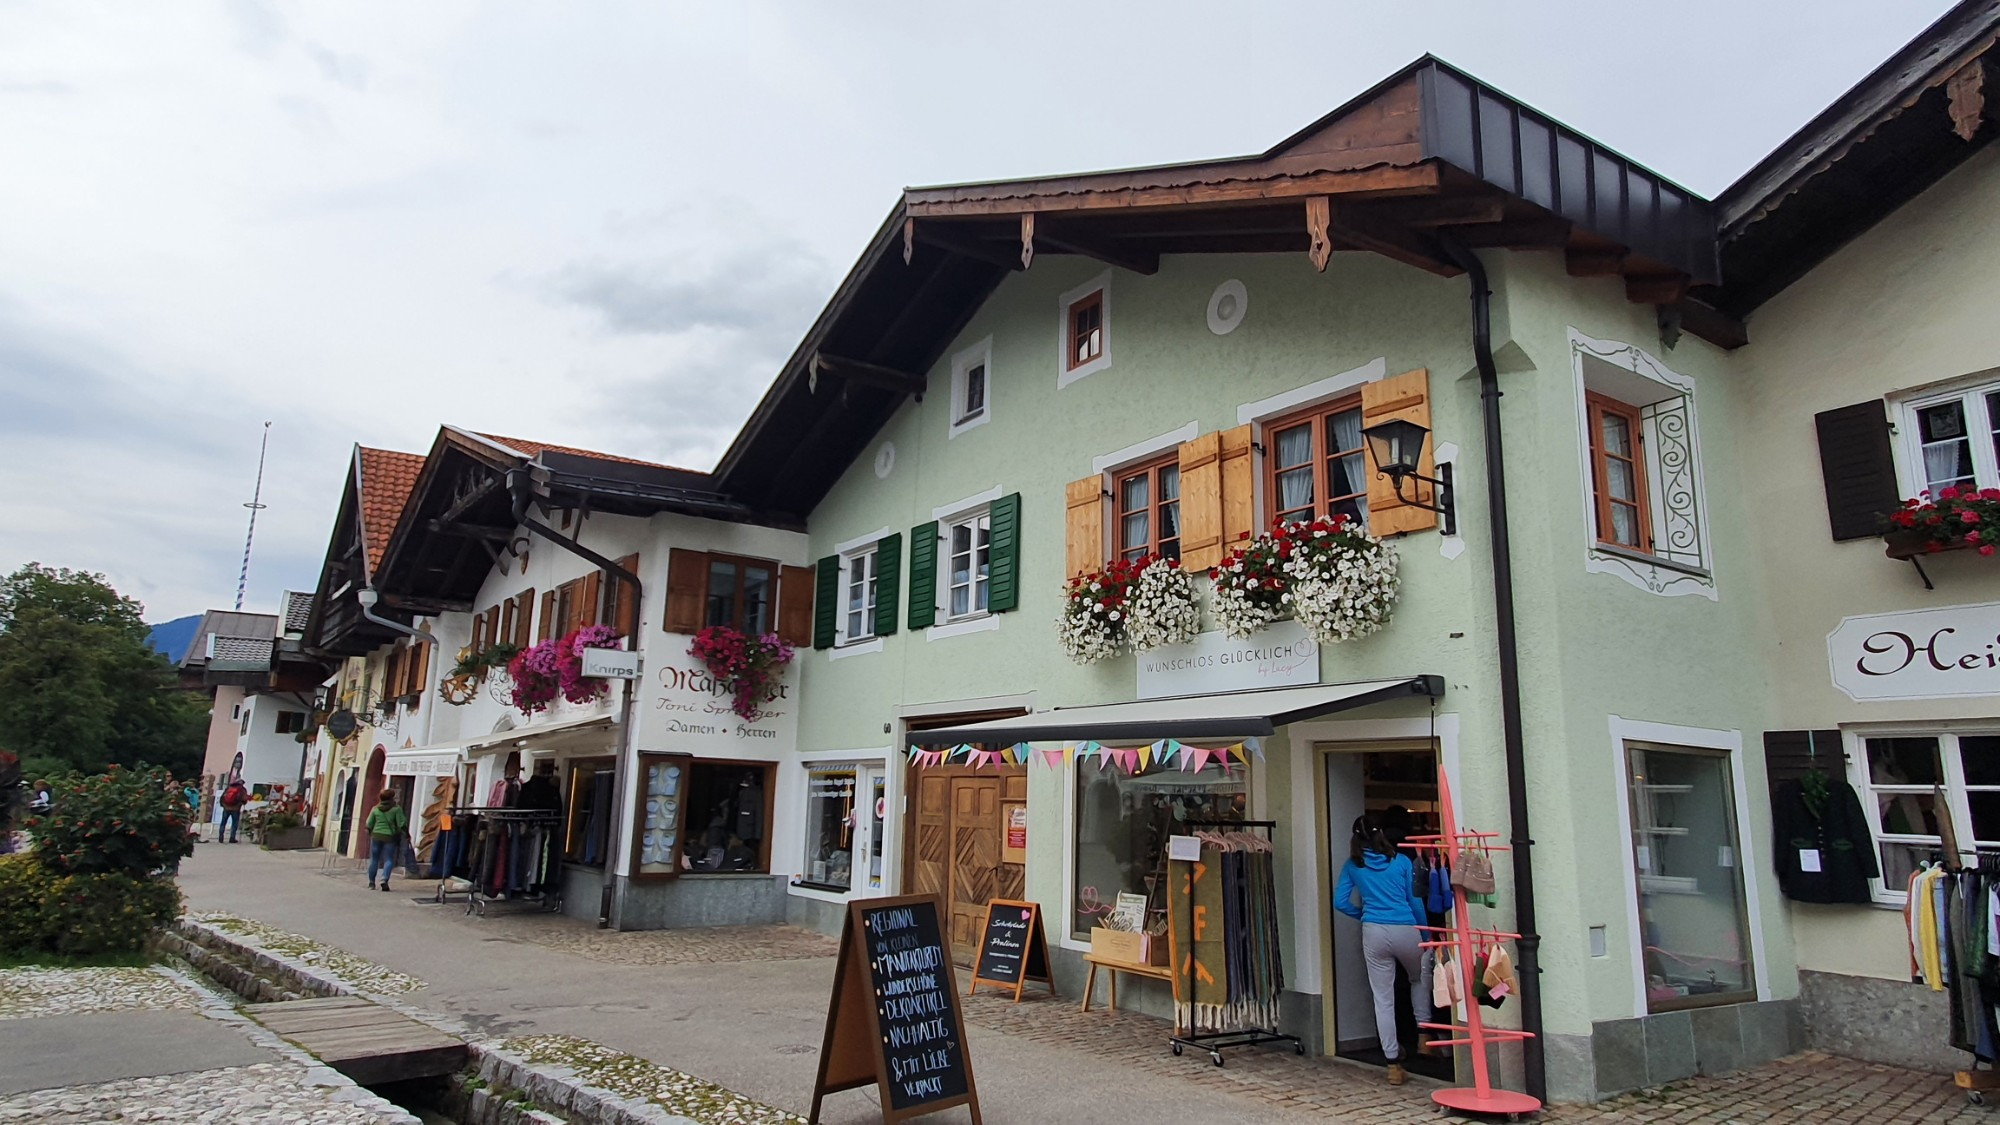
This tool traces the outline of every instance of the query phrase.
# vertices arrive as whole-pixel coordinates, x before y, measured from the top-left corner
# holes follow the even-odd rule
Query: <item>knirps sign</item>
[[[1987,603],[1848,617],[1827,638],[1833,685],[1856,701],[1916,700],[2000,694],[2000,603]]]
[[[834,983],[809,1120],[816,1125],[825,1094],[872,1085],[878,1086],[884,1122],[895,1122],[964,1104],[976,1125],[982,1123],[949,951],[940,922],[941,907],[937,896],[922,895],[851,902],[842,933]]]

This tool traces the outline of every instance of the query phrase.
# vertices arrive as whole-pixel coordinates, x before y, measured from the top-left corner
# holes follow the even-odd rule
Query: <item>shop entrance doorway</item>
[[[1329,903],[1343,868],[1351,859],[1351,833],[1355,819],[1365,814],[1385,829],[1393,845],[1406,836],[1438,831],[1437,753],[1429,745],[1416,743],[1322,745],[1326,784]],[[1362,941],[1362,924],[1335,910],[1330,911],[1332,981],[1330,1041],[1337,1056],[1374,1065],[1386,1065]],[[1410,1071],[1449,1082],[1454,1076],[1450,1049],[1433,1054],[1421,1053],[1418,1020],[1431,1021],[1428,1005],[1418,1012],[1410,1001],[1409,977],[1398,967],[1394,998],[1402,1064]]]
[[[1020,862],[1006,862],[1003,857],[1005,806],[1026,800],[1026,767],[1015,765],[974,769],[962,766],[911,767],[911,831],[906,836],[912,894],[937,894],[946,902],[954,961],[969,966],[977,946],[988,903],[995,898],[1020,899],[1025,889],[1025,865]]]

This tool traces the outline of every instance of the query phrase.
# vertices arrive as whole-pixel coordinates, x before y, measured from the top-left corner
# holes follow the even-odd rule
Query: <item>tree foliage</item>
[[[73,769],[96,774],[111,765],[165,767],[184,776],[198,771],[203,753],[207,706],[200,698],[179,688],[173,667],[147,644],[140,603],[118,593],[102,575],[29,563],[0,581],[0,745],[21,756],[23,771],[30,779]]]

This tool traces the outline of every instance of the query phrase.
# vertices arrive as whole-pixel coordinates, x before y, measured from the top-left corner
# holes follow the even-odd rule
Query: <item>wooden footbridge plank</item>
[[[468,1050],[463,1041],[359,996],[329,998],[248,1005],[245,1011],[270,1030],[308,1051],[363,1086],[455,1073],[467,1064]]]

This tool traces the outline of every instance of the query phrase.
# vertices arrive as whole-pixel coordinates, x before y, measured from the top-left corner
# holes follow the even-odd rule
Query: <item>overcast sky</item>
[[[1708,0],[1649,6],[1596,0],[1251,4],[1123,3],[529,3],[6,0],[0,14],[0,572],[32,560],[105,572],[157,620],[232,604],[262,421],[274,423],[247,608],[271,610],[281,589],[313,587],[353,442],[422,452],[443,422],[709,469],[903,186],[1228,156],[1263,149],[1428,50],[1702,194],[1712,195],[1939,14],[1944,0]]]

